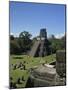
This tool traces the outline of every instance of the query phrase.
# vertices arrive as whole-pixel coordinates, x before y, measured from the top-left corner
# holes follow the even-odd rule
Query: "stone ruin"
[[[49,42],[47,38],[47,33],[45,28],[40,30],[40,34],[39,37],[37,37],[35,42],[29,54],[31,56],[36,57],[40,57],[38,56],[42,57],[47,55],[51,53],[50,52],[49,50],[50,50],[49,46]]]
[[[27,82],[26,87],[41,87],[56,86],[62,86],[66,85],[66,54],[65,50],[60,50],[62,51],[57,51],[56,54],[56,67],[54,67],[54,65],[43,64],[38,66],[33,67],[35,68],[30,69],[30,73],[31,73]]]

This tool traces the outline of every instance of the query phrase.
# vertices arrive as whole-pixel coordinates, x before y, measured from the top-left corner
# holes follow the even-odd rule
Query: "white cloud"
[[[12,33],[10,33],[10,35],[15,35]]]
[[[20,36],[19,35],[19,33],[12,33],[11,31],[10,35],[12,35],[16,37]]]
[[[57,34],[54,36],[58,39],[62,38],[65,34],[63,33],[59,33],[61,34]]]
[[[53,34],[55,37],[55,38],[59,39],[63,37],[65,35],[65,31],[64,33]],[[52,34],[47,34],[47,37],[50,38],[51,38],[51,36]]]

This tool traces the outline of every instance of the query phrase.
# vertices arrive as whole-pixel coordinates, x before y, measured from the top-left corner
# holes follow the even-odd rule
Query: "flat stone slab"
[[[53,80],[55,77],[56,73],[56,69],[52,67],[54,66],[45,64],[43,65],[39,65],[39,66],[32,69],[31,71],[31,75],[38,78],[47,79]]]
[[[52,74],[52,75],[56,74],[56,70],[55,67],[54,69],[52,65],[44,64],[45,65],[40,65],[40,66],[34,69],[34,71],[38,72],[36,73],[41,73],[41,74],[45,73]]]

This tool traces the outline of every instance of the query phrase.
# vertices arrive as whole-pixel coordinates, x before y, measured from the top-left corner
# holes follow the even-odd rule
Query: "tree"
[[[22,52],[26,52],[30,49],[31,45],[31,39],[30,39],[32,35],[28,32],[26,31],[24,31],[20,33],[19,36],[19,40],[18,41],[21,48]]]
[[[66,35],[65,35],[61,38],[62,42],[62,48],[66,49]]]
[[[14,36],[12,35],[10,35],[10,40],[14,40]]]
[[[50,38],[49,39],[50,43],[51,41],[51,46],[52,50],[51,48],[52,52],[52,53],[56,53],[57,50],[61,50],[65,48],[65,37],[60,38],[62,39],[57,39],[53,37],[52,37]]]
[[[17,44],[16,40],[10,40],[10,54],[20,54],[20,47],[18,43]]]
[[[20,45],[18,43],[16,39],[17,38],[12,35],[10,35],[10,54],[20,54],[21,53],[20,50]]]
[[[25,38],[30,39],[32,35],[28,32],[26,31],[24,31],[19,34],[19,38],[20,38],[27,39]]]

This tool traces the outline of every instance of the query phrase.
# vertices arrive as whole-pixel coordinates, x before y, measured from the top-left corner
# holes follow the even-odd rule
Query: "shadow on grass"
[[[23,57],[16,56],[16,58],[14,55],[13,59],[23,59]]]

